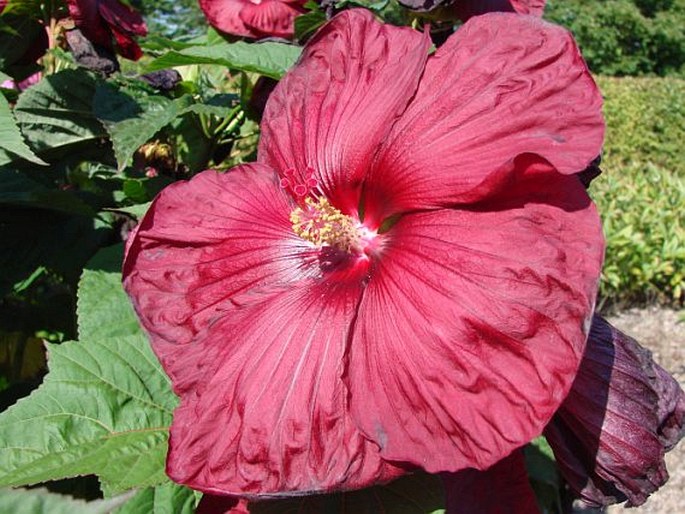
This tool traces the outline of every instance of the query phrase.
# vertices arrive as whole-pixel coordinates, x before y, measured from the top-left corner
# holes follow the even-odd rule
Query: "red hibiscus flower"
[[[130,7],[121,3],[117,0],[67,0],[70,14],[75,24],[91,42],[112,51],[116,50],[119,54],[128,59],[137,60],[143,55],[141,49],[135,40],[133,36],[145,36],[147,32],[147,27],[141,15]],[[116,42],[116,49],[113,42],[112,37]]]
[[[431,472],[489,467],[542,432],[570,389],[586,344],[603,252],[599,216],[574,172],[584,169],[599,152],[603,135],[601,97],[569,33],[535,18],[497,13],[473,18],[430,57],[428,35],[379,23],[365,10],[349,10],[337,16],[311,39],[297,65],[282,79],[270,97],[263,118],[258,163],[240,166],[224,174],[208,171],[164,189],[130,240],[124,265],[124,285],[181,402],[171,428],[167,472],[172,479],[205,492],[250,497],[358,488],[389,480],[417,466]]]
[[[276,37],[287,38],[292,38],[294,34],[294,20],[296,16],[305,12],[303,6],[306,0],[199,0],[200,6],[211,25],[223,32],[233,35],[254,38]]]

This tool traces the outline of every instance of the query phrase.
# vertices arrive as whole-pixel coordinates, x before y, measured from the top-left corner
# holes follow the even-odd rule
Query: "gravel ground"
[[[653,352],[654,359],[663,367],[672,373],[685,389],[685,322],[678,320],[684,313],[652,307],[644,309],[631,309],[614,316],[609,316],[608,319],[612,324],[638,341]],[[676,448],[666,455],[666,461],[670,476],[669,482],[650,497],[644,505],[636,508],[627,509],[621,506],[613,506],[605,510],[607,514],[676,514],[685,514],[685,439]],[[586,514],[602,512],[595,510],[578,510]]]

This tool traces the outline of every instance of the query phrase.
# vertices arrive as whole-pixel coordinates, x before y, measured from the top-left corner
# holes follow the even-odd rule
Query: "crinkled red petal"
[[[470,467],[485,469],[540,434],[568,392],[581,357],[589,327],[603,254],[600,218],[577,178],[559,174],[547,166],[532,162],[520,162],[517,180],[490,202],[462,209],[429,211],[404,215],[383,237],[362,301],[349,351],[346,381],[351,394],[350,410],[365,435],[379,445],[384,459],[410,462],[432,472],[461,470]]]
[[[249,3],[249,0],[199,0],[199,4],[206,17],[208,22],[214,27],[225,33],[238,36],[249,37],[257,37],[260,35],[244,24],[240,15],[241,10]]]
[[[295,17],[302,13],[302,9],[280,0],[264,0],[258,4],[247,2],[240,12],[240,18],[246,26],[255,33],[265,37],[269,36],[274,37],[291,38],[294,34],[294,21]]]
[[[524,456],[522,450],[517,450],[484,471],[469,469],[454,473],[441,473],[446,495],[446,514],[540,514],[535,495],[529,483]]]
[[[124,284],[181,401],[172,424],[166,473],[175,481],[209,493],[258,497],[362,487],[399,476],[404,471],[381,461],[377,445],[363,438],[349,416],[347,394],[342,381],[347,335],[358,304],[366,269],[353,259],[337,261],[331,270],[329,255],[294,237],[288,217],[292,206],[275,173],[260,165],[239,167],[223,175],[209,170],[187,182],[171,185],[160,194],[141,223],[128,248],[124,266]]]
[[[366,182],[368,216],[381,219],[399,211],[472,202],[484,197],[510,179],[516,157],[524,153],[534,153],[546,159],[561,173],[568,174],[583,170],[599,153],[603,139],[604,125],[601,109],[601,96],[570,34],[565,30],[532,17],[501,13],[493,13],[471,19],[429,59],[416,96],[386,139]]]
[[[178,182],[164,189],[155,201],[129,241],[124,266],[124,283],[145,328],[152,337],[154,348],[166,370],[173,380],[176,392],[182,394],[195,387],[197,381],[204,380],[203,372],[185,364],[201,357],[202,349],[197,347],[196,340],[211,325],[228,311],[251,303],[263,288],[284,287],[309,275],[303,264],[304,243],[293,235],[289,215],[293,205],[279,185],[276,175],[262,165],[245,165],[224,174],[208,171],[198,174],[190,182]]]
[[[426,60],[430,39],[408,28],[380,24],[369,11],[354,9],[339,14],[320,30],[305,48],[299,64],[284,76],[270,97],[262,120],[259,159],[283,174],[289,170],[305,176],[311,171],[329,200],[340,209],[349,213],[358,207],[361,184],[375,151],[407,104],[415,91]]]
[[[202,367],[205,377],[202,384],[191,394],[183,396],[171,428],[167,472],[173,480],[206,492],[241,495],[253,498],[361,488],[396,477],[404,471],[383,462],[375,444],[362,437],[348,413],[348,395],[342,380],[348,333],[362,289],[360,277],[351,277],[350,281],[313,279],[306,283],[266,297],[260,304],[236,310],[216,322],[194,343],[205,348],[200,362],[186,361],[184,365]]]
[[[671,448],[683,437],[685,429],[685,393],[674,379],[651,359],[651,354],[630,337],[617,330],[599,316],[595,316],[584,356],[571,391],[544,433],[552,447],[561,472],[572,489],[589,504],[598,506],[627,501],[629,506],[640,505],[668,479],[663,453]]]

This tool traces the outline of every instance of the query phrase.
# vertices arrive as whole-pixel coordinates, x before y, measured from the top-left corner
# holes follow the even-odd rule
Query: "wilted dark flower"
[[[70,14],[75,24],[91,42],[104,48],[118,53],[124,57],[133,60],[137,60],[142,56],[142,52],[134,37],[147,35],[147,28],[141,15],[129,6],[123,4],[117,0],[67,0]]]
[[[600,506],[627,501],[628,506],[640,505],[668,479],[663,456],[684,436],[685,412],[685,394],[675,379],[652,360],[651,354],[633,339],[617,330],[600,317],[595,316],[583,360],[570,393],[544,433],[553,449],[562,474],[572,489],[587,503],[594,506]]]

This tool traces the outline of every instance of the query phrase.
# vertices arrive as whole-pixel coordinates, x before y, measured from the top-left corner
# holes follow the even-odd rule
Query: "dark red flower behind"
[[[240,166],[223,175],[210,170],[162,191],[128,245],[123,282],[181,401],[172,426],[166,472],[176,481],[209,493],[253,497],[358,488],[389,480],[417,466],[431,472],[486,469],[541,433],[570,389],[585,346],[603,254],[601,224],[595,208],[574,173],[585,168],[599,152],[603,136],[601,97],[569,33],[534,18],[497,13],[473,18],[430,57],[428,35],[379,23],[367,10],[349,10],[337,16],[311,39],[297,65],[278,83],[265,109],[257,164]]]
[[[617,330],[600,317],[595,316],[583,360],[570,393],[545,431],[545,435],[553,449],[562,474],[574,491],[590,505],[600,506],[627,501],[628,506],[640,505],[669,478],[664,462],[664,453],[669,450],[683,437],[685,429],[685,394],[673,377],[653,361],[650,354],[633,339]]]
[[[223,32],[233,35],[254,38],[276,37],[285,38],[292,38],[294,34],[294,21],[295,17],[305,12],[304,5],[307,0],[199,0],[200,6],[211,25]]]
[[[140,13],[116,0],[67,0],[70,14],[76,25],[89,40],[95,44],[109,50],[115,51],[124,57],[133,60],[139,59],[142,55],[141,49],[135,40],[135,36],[145,36],[147,32],[147,27]]]

